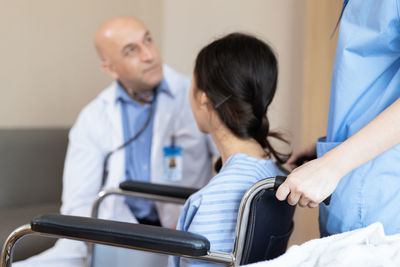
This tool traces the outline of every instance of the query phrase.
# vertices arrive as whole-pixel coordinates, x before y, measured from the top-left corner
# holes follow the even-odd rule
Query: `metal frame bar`
[[[234,267],[234,259],[231,253],[225,253],[209,251],[207,255],[203,256],[192,256],[183,254],[166,252],[133,246],[117,244],[111,242],[101,241],[96,241],[89,239],[73,237],[66,236],[62,235],[45,233],[33,231],[30,225],[26,224],[18,228],[11,233],[4,244],[1,254],[0,265],[2,267],[11,267],[13,256],[15,246],[19,240],[26,236],[31,235],[37,235],[54,238],[66,238],[68,239],[86,242],[120,247],[137,250],[151,252],[177,256],[181,257],[192,258],[216,262],[221,263],[227,263]]]
[[[20,240],[25,236],[32,234],[35,232],[31,230],[31,225],[27,224],[16,229],[9,235],[4,244],[1,252],[0,265],[2,267],[10,267],[12,263],[13,259],[13,255],[15,246],[19,240]]]
[[[96,218],[97,218],[98,214],[99,207],[102,201],[107,197],[113,195],[132,197],[147,199],[156,201],[173,203],[180,204],[184,204],[186,201],[186,199],[171,197],[166,196],[162,196],[154,194],[135,192],[128,191],[120,189],[107,189],[109,190],[104,190],[99,192],[92,206],[91,217]]]
[[[246,235],[246,231],[248,224],[248,217],[250,212],[250,208],[252,201],[258,192],[265,189],[273,189],[275,182],[275,178],[268,178],[261,180],[248,189],[242,199],[239,210],[237,226],[236,227],[236,233],[235,244],[233,252],[233,255],[238,263],[235,264],[239,265],[242,257]]]

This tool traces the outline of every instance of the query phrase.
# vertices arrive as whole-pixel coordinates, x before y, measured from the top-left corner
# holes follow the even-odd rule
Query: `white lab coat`
[[[154,120],[151,154],[151,182],[201,188],[206,184],[212,175],[211,164],[211,155],[216,153],[216,149],[209,136],[201,133],[198,129],[190,108],[189,95],[190,79],[165,65],[163,66],[164,76],[173,96],[165,93],[158,93]],[[64,170],[61,214],[90,216],[92,203],[100,189],[104,156],[124,142],[120,101],[115,100],[116,90],[116,82],[114,82],[85,107],[80,114],[69,135],[69,143]],[[183,147],[183,177],[181,181],[173,182],[163,180],[163,147],[171,145],[171,135],[175,135],[175,144]],[[130,222],[137,222],[129,208],[122,197],[110,196],[102,202],[99,211],[99,218]],[[60,239],[52,250],[35,257],[35,266],[41,266],[39,259],[51,258],[57,260],[58,253],[64,260],[70,251],[74,251],[73,258],[86,256],[86,246],[81,242]],[[125,180],[125,155],[123,149],[112,155],[109,161],[109,174],[104,188],[117,188],[120,183]],[[181,210],[177,205],[156,203],[161,222],[164,227],[175,227]]]

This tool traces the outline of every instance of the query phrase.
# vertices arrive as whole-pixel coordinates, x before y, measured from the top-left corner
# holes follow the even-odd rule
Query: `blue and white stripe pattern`
[[[283,174],[271,160],[258,159],[244,154],[234,154],[226,161],[221,170],[207,185],[189,198],[186,202],[178,223],[177,229],[199,234],[205,236],[210,242],[212,251],[232,253],[235,240],[235,235],[239,206],[242,198],[245,193],[253,184],[262,179]],[[184,258],[172,257],[170,260],[170,266],[226,266],[222,264]]]

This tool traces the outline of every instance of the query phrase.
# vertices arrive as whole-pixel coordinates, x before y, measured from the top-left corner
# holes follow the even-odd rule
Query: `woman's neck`
[[[253,138],[249,139],[241,139],[237,137],[230,131],[224,126],[221,126],[214,130],[210,132],[210,134],[214,141],[221,156],[222,164],[224,164],[228,158],[234,154],[239,153],[245,154],[257,158],[264,159],[268,159],[269,157],[265,151],[257,141]]]

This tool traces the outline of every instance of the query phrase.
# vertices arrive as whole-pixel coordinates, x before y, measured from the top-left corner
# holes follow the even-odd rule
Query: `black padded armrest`
[[[157,195],[186,199],[191,195],[200,189],[192,188],[166,185],[150,183],[146,182],[130,181],[125,181],[120,184],[120,189],[133,192],[145,193]]]
[[[192,233],[165,228],[147,225],[126,223],[92,218],[54,214],[47,214],[34,218],[31,222],[31,227],[33,231],[45,234],[59,235],[60,237],[85,239],[85,241],[94,243],[99,242],[106,242],[111,243],[117,246],[122,245],[145,249],[156,250],[160,252],[183,254],[193,256],[201,256],[206,255],[210,248],[210,243],[205,237]]]

